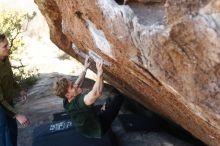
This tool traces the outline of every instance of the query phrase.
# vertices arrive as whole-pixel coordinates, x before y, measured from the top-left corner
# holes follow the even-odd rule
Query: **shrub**
[[[15,66],[12,65],[12,69],[15,75],[15,79],[21,84],[27,84],[31,85],[35,83],[37,81],[38,77],[38,76],[37,72],[31,71],[25,71],[24,68],[25,67],[22,63],[20,58],[18,57],[21,52],[22,54],[24,43],[22,33],[26,31],[29,23],[36,15],[36,12],[33,12],[30,16],[30,14],[19,11],[11,10],[7,10],[9,11],[1,11],[0,14],[0,32],[5,34],[7,37],[10,44],[10,50],[11,56],[10,54],[10,59],[20,64],[21,65]]]

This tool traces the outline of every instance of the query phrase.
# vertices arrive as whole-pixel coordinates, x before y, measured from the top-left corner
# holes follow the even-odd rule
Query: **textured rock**
[[[213,146],[220,145],[220,28],[220,0],[215,0],[211,1],[207,0],[171,0],[163,1],[153,0],[149,4],[149,0],[145,3],[141,0],[132,0],[123,5],[124,1],[103,0],[34,0],[45,17],[50,28],[51,40],[61,49],[75,58],[82,62],[86,54],[90,54],[93,58],[101,58],[105,60],[106,67],[104,67],[105,79],[125,94],[141,103],[145,106],[180,125],[207,144]],[[92,69],[95,71],[94,63]]]

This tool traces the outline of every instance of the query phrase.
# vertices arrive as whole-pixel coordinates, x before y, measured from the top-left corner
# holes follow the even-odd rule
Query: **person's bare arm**
[[[89,60],[89,56],[86,56],[85,62],[84,65],[84,69],[80,75],[78,77],[74,84],[79,86],[80,87],[81,87],[84,81],[87,70],[89,67],[91,63]]]
[[[85,96],[84,100],[85,104],[89,106],[90,105],[91,105],[101,96],[103,88],[103,71],[102,66],[103,62],[101,61],[96,61],[97,74],[97,78],[95,83],[91,91],[86,95]]]

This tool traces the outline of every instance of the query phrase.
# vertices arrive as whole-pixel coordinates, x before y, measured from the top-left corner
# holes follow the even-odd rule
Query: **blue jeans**
[[[1,107],[1,104],[0,107],[0,146],[16,146],[17,144],[17,125],[16,120],[11,117],[7,115],[5,109]]]

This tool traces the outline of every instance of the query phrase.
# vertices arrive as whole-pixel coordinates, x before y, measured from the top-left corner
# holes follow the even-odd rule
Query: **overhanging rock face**
[[[47,21],[50,28],[51,40],[61,49],[75,58],[82,62],[87,53],[94,59],[101,58],[105,60],[104,72],[106,80],[128,96],[136,100],[145,106],[177,123],[207,144],[213,146],[220,145],[220,12],[220,0],[215,0],[211,1],[207,0],[129,0],[124,1],[119,0],[35,0],[35,1]]]

